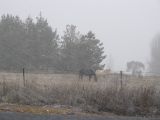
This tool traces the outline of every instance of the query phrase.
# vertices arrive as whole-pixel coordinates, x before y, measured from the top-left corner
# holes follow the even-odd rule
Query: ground
[[[160,118],[154,118],[136,117],[130,117],[124,116],[126,117],[120,116],[119,116],[109,113],[99,113],[101,114],[95,113],[85,113],[78,110],[69,106],[63,106],[59,105],[51,106],[29,106],[25,105],[7,104],[1,104],[0,107],[0,120],[38,120],[160,120]]]
[[[38,120],[39,116],[43,118],[46,116],[46,120],[59,117],[59,119],[68,119],[73,116],[73,120],[77,117],[81,117],[85,119],[107,119],[109,120],[113,118],[118,119],[120,118],[114,114],[123,115],[130,115],[137,116],[137,114],[142,116],[146,115],[151,116],[155,116],[160,114],[160,110],[159,105],[160,97],[160,83],[159,81],[160,77],[150,76],[146,76],[138,78],[133,76],[123,75],[123,79],[121,81],[119,74],[108,74],[104,76],[100,75],[97,75],[98,79],[98,83],[93,80],[89,81],[87,77],[80,81],[77,74],[37,74],[25,73],[25,79],[27,84],[24,86],[23,82],[24,82],[22,73],[0,73],[0,114],[0,120],[7,120],[7,117],[13,118],[19,116],[20,118],[23,117],[30,120],[32,117]],[[129,119],[133,120],[138,119],[137,117],[129,117]],[[104,112],[112,111],[112,113],[101,113]],[[122,117],[124,120],[128,118],[128,117]],[[147,118],[143,120],[151,120]],[[9,103],[16,103],[14,104],[7,104]],[[90,113],[84,113],[84,111],[88,112]],[[64,118],[65,115],[68,118]]]
[[[24,113],[8,112],[0,112],[0,120],[160,120],[160,118],[152,118],[136,117],[124,117],[120,116],[122,117],[118,116],[120,117],[114,116],[100,116],[90,115],[86,116],[82,115],[42,115],[32,114]]]

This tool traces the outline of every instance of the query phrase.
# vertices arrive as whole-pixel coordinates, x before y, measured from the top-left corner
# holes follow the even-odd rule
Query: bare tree
[[[154,73],[160,74],[160,61],[159,63],[160,59],[160,34],[159,34],[152,40],[151,47],[151,57],[150,66],[150,70],[153,74]]]

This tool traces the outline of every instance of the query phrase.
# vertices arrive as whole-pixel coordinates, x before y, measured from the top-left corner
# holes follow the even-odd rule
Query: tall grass
[[[50,80],[49,83],[44,82],[40,84],[38,79],[29,81],[25,87],[24,87],[15,82],[13,83],[6,83],[0,84],[0,102],[3,102],[30,105],[51,105],[55,104],[68,105],[78,107],[85,111],[92,112],[112,112],[117,114],[126,115],[160,115],[160,92],[152,85],[143,85],[136,87],[137,86],[130,87],[132,86],[126,86],[120,87],[113,81],[109,82],[105,82],[101,81],[97,82],[82,81],[74,80],[69,81],[69,80],[58,81],[54,80],[54,81]]]

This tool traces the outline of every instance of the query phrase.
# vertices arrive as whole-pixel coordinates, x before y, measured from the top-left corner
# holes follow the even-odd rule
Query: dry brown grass
[[[155,115],[160,114],[160,97],[159,86],[160,82],[158,77],[156,78],[150,77],[139,78],[128,76],[123,76],[123,83],[121,87],[119,76],[117,74],[113,75],[102,76],[98,76],[99,81],[95,83],[93,79],[90,83],[87,77],[82,81],[78,79],[78,75],[72,74],[26,74],[27,85],[24,88],[23,83],[22,74],[18,73],[0,73],[0,102],[15,103],[29,105],[50,105],[57,104],[74,106],[82,108],[84,111],[93,112],[106,111],[113,112],[117,114],[134,115],[138,114],[141,115]]]

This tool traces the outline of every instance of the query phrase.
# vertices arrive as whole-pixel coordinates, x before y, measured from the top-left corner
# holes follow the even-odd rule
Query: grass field
[[[117,114],[130,115],[147,115],[151,116],[160,114],[160,88],[159,90],[160,82],[160,77],[141,77],[141,78],[124,75],[122,79],[122,86],[121,83],[120,75],[116,74],[103,75],[98,75],[98,83],[93,80],[89,81],[87,77],[84,78],[84,80],[79,80],[78,74],[35,74],[27,73],[25,74],[26,86],[24,86],[23,81],[23,77],[22,73],[0,73],[0,103],[11,103],[29,105],[52,105],[56,104],[74,106],[78,107],[87,112],[112,112]]]

